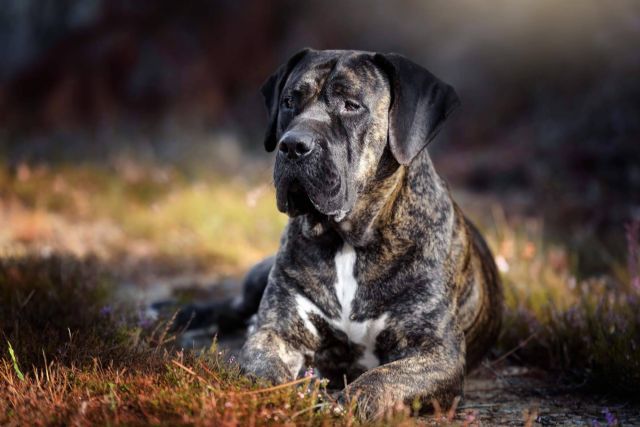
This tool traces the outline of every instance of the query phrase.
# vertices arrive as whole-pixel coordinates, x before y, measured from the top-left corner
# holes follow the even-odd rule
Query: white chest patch
[[[296,296],[297,310],[309,330],[316,335],[319,335],[317,330],[309,318],[309,314],[313,313],[322,317],[333,327],[342,331],[348,336],[349,340],[364,347],[364,354],[358,362],[369,370],[379,365],[379,360],[374,354],[377,336],[386,327],[387,312],[377,318],[360,321],[351,320],[352,305],[357,291],[358,285],[354,275],[356,256],[355,250],[349,245],[345,244],[341,250],[336,253],[335,260],[336,276],[335,291],[341,307],[340,317],[331,319],[326,317],[311,300],[299,294]]]

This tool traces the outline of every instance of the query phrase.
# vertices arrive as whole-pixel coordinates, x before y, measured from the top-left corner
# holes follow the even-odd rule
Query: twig
[[[218,392],[221,390],[216,389],[208,383],[210,382],[201,376],[191,369],[187,367],[181,363],[177,360],[173,359],[171,362],[176,366],[180,368],[186,372],[190,374],[205,385],[205,387],[214,392]]]
[[[24,308],[29,302],[33,296],[35,292],[35,289],[32,289],[30,293],[28,295],[23,302],[19,303],[20,309],[24,309]]]
[[[201,378],[197,373],[190,368],[187,367],[178,361],[174,359],[171,362],[175,365],[182,369],[188,373],[194,376]]]
[[[242,392],[236,394],[243,395],[248,395],[257,394],[265,392],[269,392],[285,388],[305,382],[309,381],[316,378],[315,376],[311,376],[274,386],[257,390],[253,390]]]
[[[456,412],[456,410],[461,399],[461,397],[457,395],[454,399],[452,404],[447,414],[447,419],[450,423],[454,419]]]
[[[213,379],[219,383],[221,383],[221,381],[219,377],[212,371],[200,360],[198,363],[199,363],[200,367],[208,373]]]
[[[322,403],[320,403],[304,409],[293,414],[290,418],[290,420],[292,420],[300,415],[301,415],[307,412],[327,406],[330,406],[330,403],[326,402]]]
[[[470,409],[485,408],[498,406],[501,404],[499,403],[488,403],[484,404],[477,404],[463,405],[458,407],[459,410]]]
[[[536,331],[515,347],[507,352],[497,359],[491,362],[491,365],[495,365],[506,359],[508,357],[517,351],[525,347],[528,343],[531,340],[536,336],[538,335],[539,331]]]

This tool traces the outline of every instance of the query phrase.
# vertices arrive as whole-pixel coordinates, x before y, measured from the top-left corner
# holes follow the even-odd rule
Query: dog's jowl
[[[436,398],[443,406],[462,393],[463,374],[479,361],[495,340],[500,326],[502,294],[493,259],[482,237],[452,200],[446,185],[436,173],[426,149],[458,102],[454,89],[403,56],[355,51],[303,51],[295,55],[269,78],[262,89],[270,113],[264,148],[275,153],[274,179],[278,209],[290,216],[277,255],[249,274],[244,299],[235,307],[249,317],[260,300],[257,316],[239,360],[246,373],[280,383],[294,379],[304,367],[313,366],[336,389],[349,396],[357,396],[359,409],[366,416],[376,416],[398,401],[410,402],[418,398],[428,403]]]

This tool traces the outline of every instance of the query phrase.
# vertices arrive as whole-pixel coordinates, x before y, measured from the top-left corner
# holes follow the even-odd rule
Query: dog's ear
[[[262,86],[261,90],[268,112],[268,123],[265,135],[264,142],[265,149],[269,152],[273,151],[276,146],[277,120],[281,93],[289,74],[295,66],[310,50],[308,47],[295,54],[285,63],[278,68],[265,82]]]
[[[396,54],[376,54],[373,61],[385,72],[389,80],[391,91],[391,103],[389,115],[388,141],[392,152],[397,161],[403,165],[408,165],[415,156],[436,136],[445,120],[449,115],[460,103],[457,95],[452,87],[437,78],[427,70],[404,57]]]

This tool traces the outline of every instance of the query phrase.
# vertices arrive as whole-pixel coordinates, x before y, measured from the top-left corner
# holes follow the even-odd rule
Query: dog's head
[[[269,122],[265,138],[266,151],[277,150],[274,172],[278,209],[292,216],[315,212],[339,221],[353,208],[360,191],[375,175],[386,147],[398,164],[408,165],[437,133],[446,118],[459,101],[453,89],[420,66],[397,54],[380,54],[358,51],[317,51],[305,49],[292,57],[273,74],[262,87],[269,114]]]

